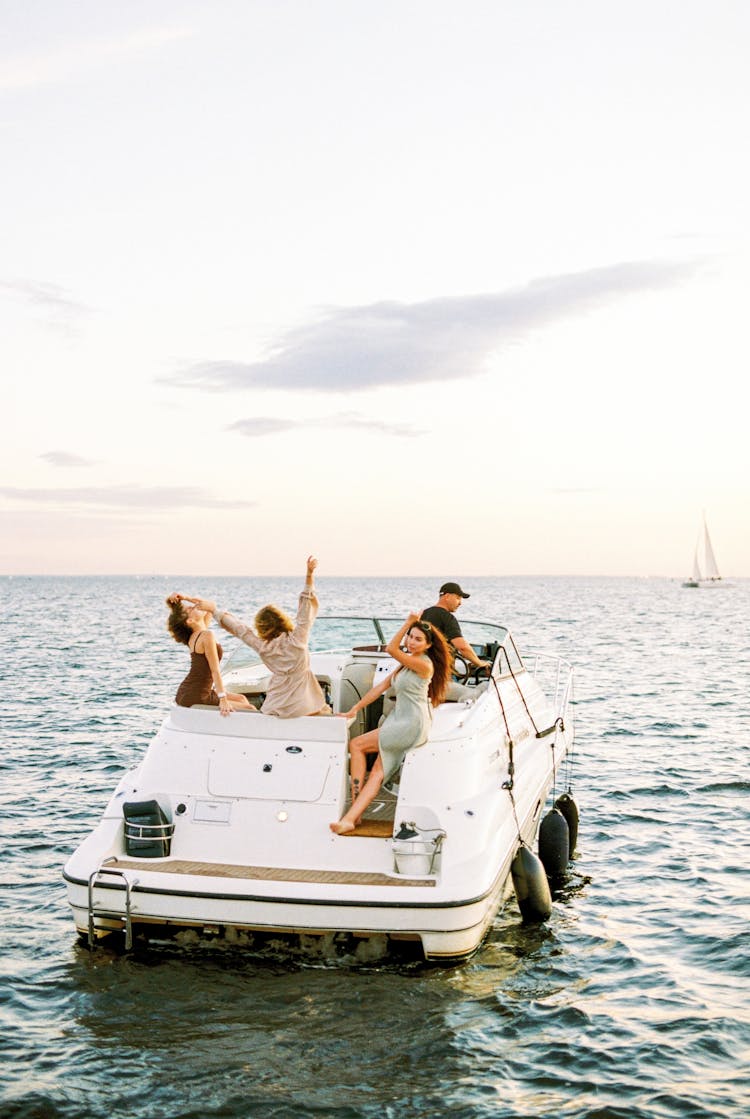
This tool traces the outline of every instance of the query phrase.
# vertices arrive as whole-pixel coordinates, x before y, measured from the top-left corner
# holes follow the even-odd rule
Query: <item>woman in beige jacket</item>
[[[273,674],[260,712],[285,718],[330,713],[321,688],[310,667],[308,643],[311,628],[317,614],[319,604],[314,588],[314,574],[318,561],[310,555],[307,560],[305,585],[299,597],[297,614],[294,622],[276,606],[268,605],[259,611],[254,620],[255,630],[240,621],[229,612],[217,607],[213,601],[184,595],[178,597],[194,604],[200,609],[211,612],[222,627],[254,649]]]

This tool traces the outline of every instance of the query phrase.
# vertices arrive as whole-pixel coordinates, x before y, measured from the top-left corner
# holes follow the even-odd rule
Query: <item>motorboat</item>
[[[105,936],[120,936],[128,949],[136,941],[184,934],[250,945],[265,934],[346,938],[347,943],[378,940],[387,947],[412,941],[427,960],[460,960],[476,951],[512,888],[513,857],[534,843],[548,796],[555,796],[573,743],[572,668],[561,658],[537,654],[522,658],[507,628],[486,622],[462,622],[462,632],[480,657],[491,662],[491,673],[482,677],[457,657],[451,698],[435,709],[427,743],[409,752],[396,779],[380,793],[354,831],[340,836],[328,828],[349,805],[348,738],[379,724],[394,700],[390,693],[349,720],[340,715],[397,666],[385,644],[401,624],[398,618],[318,618],[312,630],[311,665],[334,714],[288,719],[239,710],[222,718],[216,708],[172,706],[140,762],[123,775],[95,828],[68,859],[63,874],[78,933],[92,946]],[[239,643],[222,671],[226,689],[243,693],[259,709],[271,677],[252,651]]]

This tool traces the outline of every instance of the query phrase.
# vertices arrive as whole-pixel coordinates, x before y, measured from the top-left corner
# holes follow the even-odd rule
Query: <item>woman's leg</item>
[[[382,761],[378,754],[369,777],[359,795],[351,806],[348,812],[338,821],[329,825],[331,830],[337,834],[346,834],[352,832],[365,810],[375,797],[382,785],[384,775]]]
[[[228,692],[227,697],[233,710],[250,710],[255,711],[257,710],[249,701],[246,696],[240,693],[234,693]]]
[[[367,755],[378,751],[379,732],[377,728],[352,739],[350,746],[350,779],[351,783],[350,798],[352,804],[356,799],[364,784],[367,768]]]

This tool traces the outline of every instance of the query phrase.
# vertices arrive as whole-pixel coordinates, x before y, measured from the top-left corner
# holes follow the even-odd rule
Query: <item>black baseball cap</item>
[[[455,582],[447,582],[442,585],[439,593],[442,595],[447,593],[457,595],[463,599],[467,599],[471,596],[462,590],[459,584]]]

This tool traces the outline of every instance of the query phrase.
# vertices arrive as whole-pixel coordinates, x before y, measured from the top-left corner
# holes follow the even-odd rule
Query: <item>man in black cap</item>
[[[448,642],[464,660],[476,667],[491,667],[489,662],[481,660],[467,640],[463,637],[460,626],[454,615],[464,599],[468,599],[470,595],[462,590],[458,583],[450,581],[441,586],[437,603],[421,612],[421,620],[429,622],[442,632]]]

